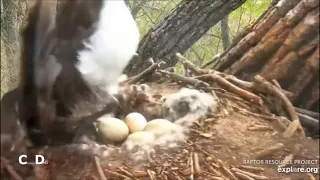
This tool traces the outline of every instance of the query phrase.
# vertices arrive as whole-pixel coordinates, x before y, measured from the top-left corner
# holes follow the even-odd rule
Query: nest
[[[214,113],[210,113],[194,122],[188,129],[187,138],[182,141],[176,141],[169,149],[171,145],[155,147],[153,152],[145,154],[144,159],[137,161],[124,153],[121,146],[107,145],[109,155],[105,158],[89,157],[69,152],[65,147],[47,147],[39,149],[34,149],[28,152],[28,158],[32,160],[35,154],[43,154],[47,163],[40,165],[20,165],[17,161],[21,152],[13,152],[9,155],[1,158],[1,178],[20,180],[21,179],[35,179],[39,180],[54,179],[60,180],[67,179],[99,179],[103,180],[118,179],[148,179],[152,180],[159,179],[171,179],[176,180],[192,179],[235,180],[239,179],[250,180],[281,179],[319,179],[319,174],[307,173],[278,173],[278,167],[297,167],[314,168],[318,167],[319,157],[319,149],[318,142],[306,137],[295,109],[288,99],[290,93],[283,90],[277,84],[266,81],[260,76],[256,77],[254,82],[244,82],[234,77],[218,72],[199,69],[179,54],[177,54],[179,60],[193,76],[189,75],[183,76],[167,71],[157,70],[160,63],[154,63],[146,70],[140,74],[129,79],[124,83],[131,84],[138,83],[151,74],[159,74],[164,75],[166,80],[161,79],[157,82],[147,83],[151,90],[147,93],[154,99],[138,103],[136,99],[123,111],[130,111],[135,110],[144,114],[150,113],[150,117],[156,116],[160,114],[146,107],[153,107],[167,95],[177,92],[180,88],[185,87],[200,89],[209,93],[217,100],[218,106]],[[277,116],[270,112],[270,106],[266,103],[271,98],[277,99],[284,108],[279,108],[289,114],[288,118]]]

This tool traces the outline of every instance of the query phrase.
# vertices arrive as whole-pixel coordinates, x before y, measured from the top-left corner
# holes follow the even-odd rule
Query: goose
[[[75,127],[66,125],[70,122],[76,121],[82,124],[84,117],[100,112],[107,107],[115,102],[120,80],[123,76],[123,70],[136,53],[140,37],[139,29],[124,0],[74,0],[62,1],[54,17],[48,1],[38,0],[28,15],[26,26],[22,31],[21,74],[20,88],[22,89],[22,99],[19,107],[20,118],[28,130],[28,133],[34,144],[42,145],[49,144],[70,142]]]

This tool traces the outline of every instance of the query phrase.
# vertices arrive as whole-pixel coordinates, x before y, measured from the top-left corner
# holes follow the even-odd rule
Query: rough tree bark
[[[220,23],[221,23],[221,34],[223,46],[223,49],[226,50],[230,45],[229,29],[228,22],[228,15],[226,16],[222,19]]]
[[[243,79],[250,80],[254,75],[259,74],[269,80],[276,79],[284,89],[291,91],[294,95],[290,100],[296,105],[314,111],[319,111],[319,0],[280,0],[275,4],[250,27],[240,34],[228,49],[223,53],[219,62],[210,66],[211,68],[237,76]]]
[[[151,57],[157,61],[161,59],[166,62],[166,67],[172,66],[177,62],[171,59],[176,52],[184,53],[214,25],[220,21],[224,17],[244,3],[246,0],[203,0],[199,1],[189,0],[183,0],[175,9],[174,11],[161,22],[153,28],[148,31],[141,41],[138,50],[139,58],[133,59],[129,64],[124,72],[130,76],[139,73],[148,66],[147,60]]]
[[[1,59],[2,57],[1,64],[1,77],[3,77],[1,82],[3,86],[1,89],[5,92],[16,87],[18,82],[19,66],[18,55],[19,57],[19,31],[24,14],[25,14],[23,6],[23,1],[13,0],[2,0],[1,3]]]

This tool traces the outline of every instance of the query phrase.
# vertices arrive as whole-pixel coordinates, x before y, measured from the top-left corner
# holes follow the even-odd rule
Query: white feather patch
[[[89,43],[85,43],[86,49],[78,52],[79,63],[77,65],[78,70],[81,72],[85,80],[90,84],[96,86],[101,86],[103,90],[113,94],[117,92],[118,80],[121,75],[125,67],[136,53],[139,42],[139,30],[132,16],[130,11],[123,0],[104,0],[102,10],[101,10],[97,24],[96,30],[89,39]]]

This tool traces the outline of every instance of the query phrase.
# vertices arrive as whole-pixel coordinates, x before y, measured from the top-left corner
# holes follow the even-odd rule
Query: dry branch
[[[295,107],[295,111],[298,113],[303,114],[308,116],[319,120],[319,113],[310,111],[305,109],[300,109],[302,108]]]
[[[190,178],[192,180],[194,179],[195,169],[194,168],[193,153],[190,153],[190,159],[189,157],[190,167],[191,171]]]
[[[132,178],[134,177],[135,176],[124,169],[120,167],[117,168],[122,172],[122,173],[131,178]]]
[[[236,85],[244,89],[249,89],[255,92],[264,93],[268,93],[268,91],[264,90],[266,89],[260,87],[254,86],[254,83],[242,80],[239,79],[232,75],[224,75],[227,80]],[[288,98],[291,98],[293,95],[294,94],[290,92],[285,90],[281,89],[281,92],[285,94]],[[221,74],[223,74],[222,72]]]
[[[262,99],[258,96],[250,92],[240,88],[231,83],[216,73],[210,73],[212,74],[207,74],[196,77],[196,79],[204,80],[209,81],[213,81],[217,83],[222,87],[229,91],[234,93],[244,98],[257,104],[263,104],[263,103]]]
[[[167,77],[168,77],[174,81],[180,83],[182,83],[192,85],[196,87],[209,87],[209,84],[203,81],[196,79],[188,77],[186,77],[173,73],[161,70],[157,71],[159,72]]]
[[[286,110],[290,116],[293,122],[287,129],[284,135],[289,137],[299,128],[304,136],[304,132],[301,125],[299,125],[300,121],[294,121],[294,119],[300,118],[294,114],[296,113],[290,108],[293,107],[289,99],[294,95],[290,92],[283,90],[280,85],[276,80],[273,81],[274,85],[257,76],[259,80],[255,80],[254,83],[241,80],[231,75],[227,75],[223,73],[217,71],[211,70],[204,70],[198,67],[191,62],[186,58],[181,55],[180,53],[176,53],[177,60],[182,63],[184,67],[188,68],[194,75],[199,75],[194,78],[199,79],[207,82],[212,80],[225,89],[238,95],[243,98],[256,103],[257,104],[263,104],[262,98],[252,93],[253,92],[263,93],[270,94],[276,97],[280,100],[280,103],[276,103],[275,105],[278,105],[278,111],[281,115],[281,102],[283,102]],[[177,81],[182,81],[187,83],[185,84],[191,84],[196,86],[200,82],[195,81],[190,77],[184,77],[179,75],[173,74],[166,74]]]
[[[274,85],[267,81],[262,77],[258,75],[256,76],[255,77],[255,85],[259,86],[263,88],[268,91],[269,91],[269,93],[281,99],[283,103],[285,108],[289,115],[292,122],[286,130],[283,135],[285,136],[283,137],[292,137],[292,136],[296,130],[300,129],[303,136],[305,136],[304,130],[303,129],[300,123],[299,117],[295,111],[293,106],[289,99],[276,87]]]
[[[99,174],[100,179],[103,180],[107,180],[106,176],[105,175],[101,166],[99,158],[95,156],[95,162],[97,169],[97,170]]]
[[[115,177],[120,178],[124,180],[130,180],[131,178],[125,175],[117,173],[118,172],[107,171],[109,174]]]
[[[268,131],[273,130],[273,128],[269,126],[257,125],[251,125],[253,126],[249,126],[248,129],[248,130],[255,131]]]
[[[210,65],[214,62],[216,62],[220,59],[221,55],[222,54],[218,54],[216,55],[209,61],[204,64],[203,64],[201,68],[205,68]]]
[[[298,113],[298,118],[299,116],[300,121],[304,126],[309,127],[319,127],[319,120],[313,118],[307,115]]]
[[[179,62],[180,62],[187,68],[195,75],[200,75],[209,73],[209,71],[205,70],[202,69],[198,67],[190,61],[184,57],[179,53],[176,53],[176,56]]]
[[[284,144],[280,143],[279,143],[275,144],[275,145],[263,150],[256,153],[255,158],[257,159],[270,155],[275,152],[283,148],[284,146]]]
[[[273,116],[260,114],[255,113],[245,110],[246,111],[242,110],[238,112],[242,113],[240,114],[248,115],[259,118],[271,121],[273,121],[277,120],[277,118]]]
[[[198,154],[196,153],[194,153],[193,156],[194,168],[195,172],[197,175],[201,175],[202,173],[202,172],[199,162]]]
[[[256,179],[252,178],[249,176],[245,174],[239,172],[235,172],[236,176],[237,176],[242,179],[245,180],[254,180]]]
[[[210,80],[210,79],[214,81],[227,90],[236,94],[250,101],[251,100],[259,104],[263,103],[262,99],[258,96],[248,91],[253,91],[261,93],[266,93],[270,94],[270,92],[265,89],[266,88],[260,86],[256,86],[254,83],[245,81],[239,79],[234,76],[225,74],[217,71],[211,70],[204,70],[198,67],[191,62],[186,58],[184,57],[179,53],[177,53],[176,56],[177,57],[179,62],[180,62],[189,69],[192,73],[196,75],[201,75],[197,77],[194,77],[197,79]],[[285,94],[288,98],[290,98],[294,95],[292,93],[284,90],[280,88],[280,91]],[[278,82],[278,86],[280,86]]]
[[[256,172],[260,172],[264,171],[264,169],[260,167],[248,166],[244,165],[240,165],[239,168],[247,170]]]
[[[224,164],[219,158],[217,161],[219,165],[229,177],[233,180],[238,180],[238,178],[236,178],[236,177]]]
[[[135,171],[134,173],[134,177],[135,177],[139,178],[148,176],[148,173],[144,171]]]
[[[134,76],[126,81],[125,83],[128,84],[134,84],[140,81],[148,75],[149,75],[155,71],[156,69],[160,67],[160,65],[161,65],[166,63],[162,61],[158,63],[154,63],[154,62],[151,57],[149,60],[152,64],[151,66],[150,66],[139,74],[135,76]]]
[[[254,179],[259,180],[267,180],[270,179],[264,176],[257,175],[246,171],[241,170],[237,168],[232,168],[231,171],[238,172],[246,175]]]

